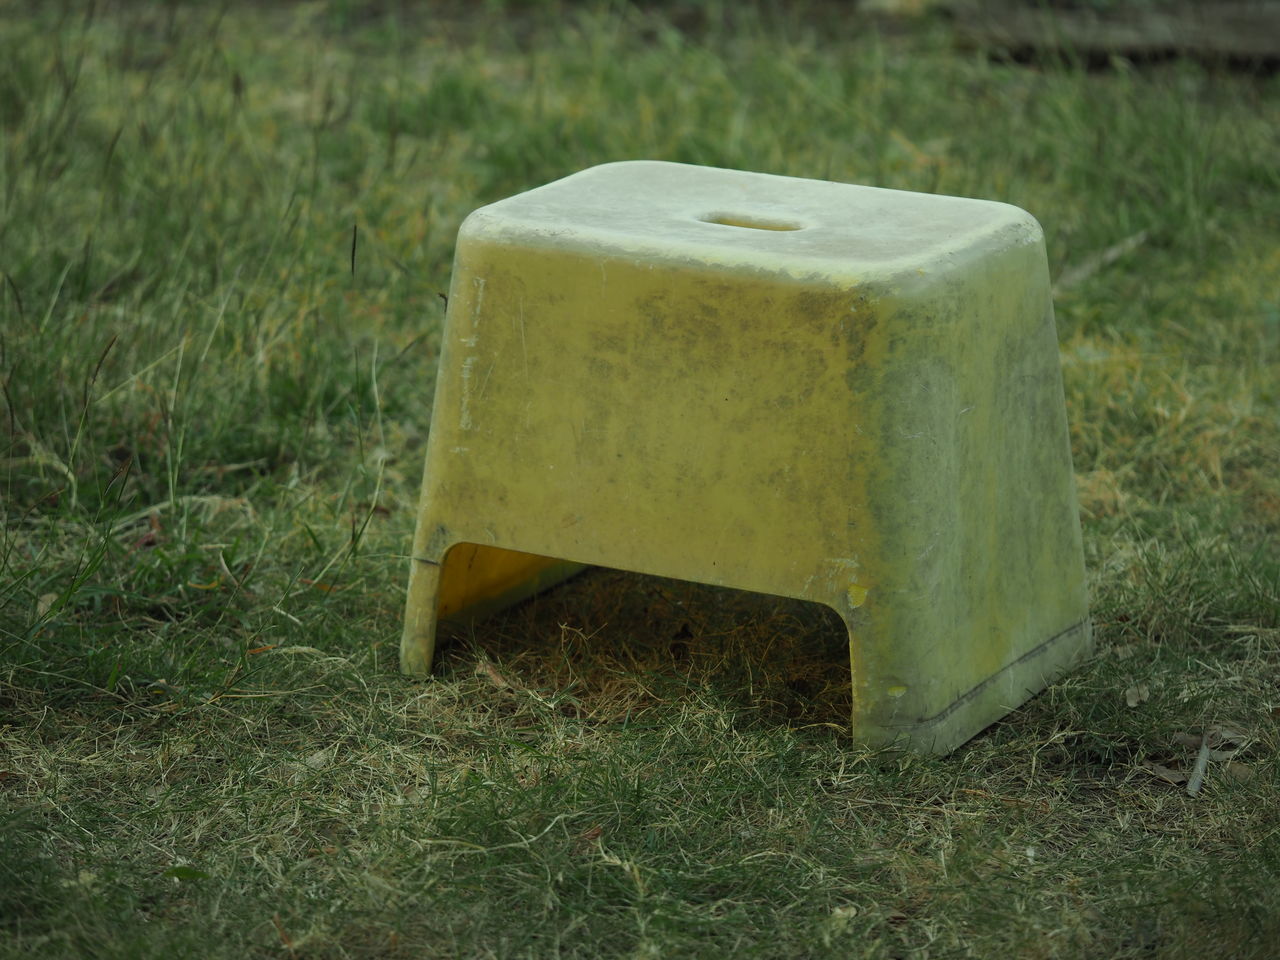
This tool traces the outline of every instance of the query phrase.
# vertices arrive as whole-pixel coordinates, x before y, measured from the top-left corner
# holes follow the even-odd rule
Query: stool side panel
[[[428,456],[442,468],[426,472],[427,503],[447,504],[456,524],[447,539],[490,543],[521,551],[806,598],[832,572],[825,558],[846,556],[850,473],[860,429],[849,403],[847,371],[873,313],[857,290],[803,285],[703,269],[654,271],[643,264],[556,251],[471,245],[461,257],[472,273],[450,310],[446,339],[455,361],[442,373]]]
[[[873,481],[879,564],[867,572],[869,590],[860,628],[854,628],[856,726],[925,733],[950,743],[951,733],[928,721],[946,711],[950,726],[976,723],[963,740],[1044,685],[1033,677],[1038,666],[1011,667],[1051,637],[1066,636],[1053,656],[1070,661],[1088,647],[1084,567],[1058,356],[1043,247],[1015,246],[895,307],[895,339],[871,376],[882,405],[872,415],[882,431],[880,469]],[[1029,686],[1015,702],[997,706],[992,698],[1009,697],[990,681],[1010,670]],[[951,708],[962,698],[968,698],[963,712]]]

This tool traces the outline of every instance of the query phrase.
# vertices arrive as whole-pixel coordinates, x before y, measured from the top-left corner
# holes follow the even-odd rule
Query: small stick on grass
[[[1207,732],[1202,735],[1201,743],[1193,769],[1185,788],[1188,795],[1195,797],[1201,788],[1210,756],[1209,738]]]

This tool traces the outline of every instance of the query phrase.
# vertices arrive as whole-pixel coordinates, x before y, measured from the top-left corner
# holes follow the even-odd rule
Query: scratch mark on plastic
[[[493,371],[495,364],[491,362],[486,369],[483,379],[480,383],[479,388],[476,394],[477,399],[483,398],[486,392],[487,386]]]
[[[529,378],[529,366],[526,335],[523,298],[518,299],[518,320],[521,342],[525,376],[527,381]]]
[[[459,418],[459,429],[464,431],[473,429],[473,423],[471,413],[471,403],[474,386],[474,379],[473,370],[476,359],[474,355],[463,359],[461,367],[461,392]]]
[[[471,405],[475,391],[474,370],[477,355],[473,354],[462,359],[461,367],[461,393],[459,415],[459,429],[464,431],[473,429]],[[477,277],[472,280],[476,290],[475,300],[471,313],[471,337],[460,337],[460,342],[466,347],[474,349],[479,341],[479,318],[484,296],[485,278]]]

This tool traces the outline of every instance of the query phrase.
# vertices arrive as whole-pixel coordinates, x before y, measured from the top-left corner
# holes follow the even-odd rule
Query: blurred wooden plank
[[[1280,60],[1280,2],[1208,2],[1165,5],[1126,5],[1103,10],[1075,8],[1049,9],[1000,0],[987,3],[957,3],[951,9],[962,42],[983,47],[1002,47],[1010,50],[1049,49],[1087,54],[1152,56],[1172,53],[1201,57],[1267,61]]]

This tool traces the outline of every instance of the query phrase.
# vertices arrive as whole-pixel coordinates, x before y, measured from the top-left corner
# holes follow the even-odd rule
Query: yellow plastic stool
[[[1083,559],[1042,230],[1030,215],[1009,205],[669,163],[636,161],[598,166],[473,212],[459,232],[413,557],[400,661],[409,675],[430,672],[438,620],[470,621],[530,595],[591,564],[815,601],[833,608],[849,628],[855,738],[873,745],[903,740],[914,749],[948,752],[1039,690],[1091,649]]]

